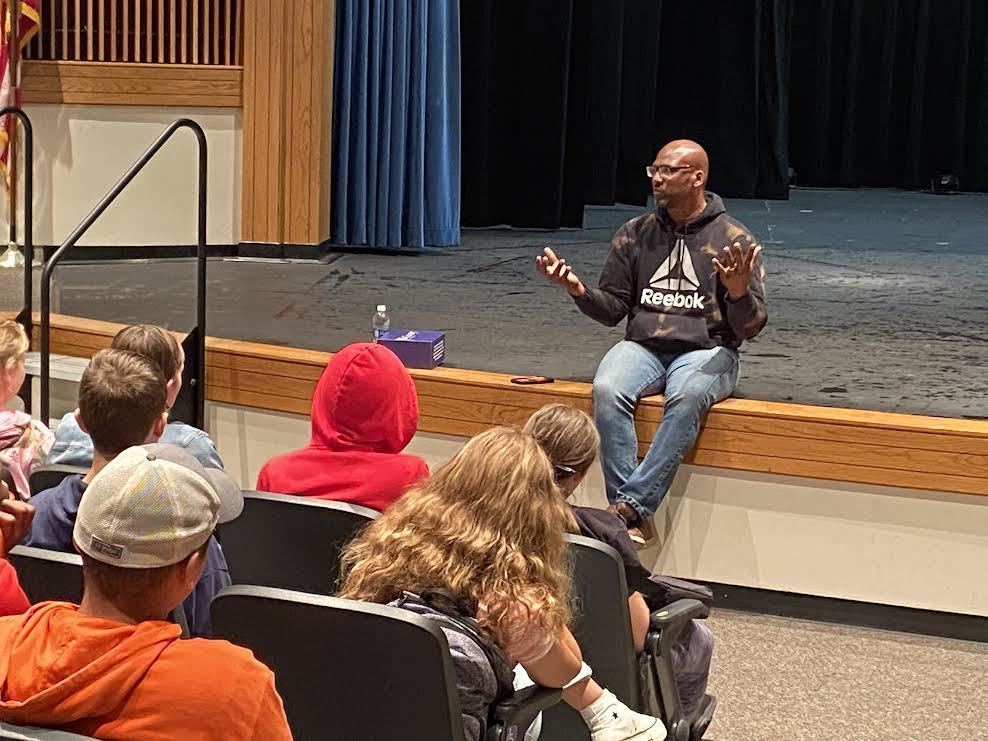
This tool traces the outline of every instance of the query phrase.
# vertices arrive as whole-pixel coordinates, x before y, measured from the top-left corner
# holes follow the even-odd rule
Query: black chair
[[[11,549],[7,557],[17,572],[18,580],[30,603],[34,604],[45,601],[60,601],[78,604],[82,601],[83,589],[82,561],[79,555],[19,545]],[[179,605],[170,613],[170,619],[180,626],[184,639],[190,635],[183,607]]]
[[[29,726],[21,726],[5,723],[0,723],[0,739],[16,741],[81,741],[90,740],[93,738],[58,730],[46,729]]]
[[[88,468],[83,467],[55,464],[41,466],[32,471],[29,480],[29,485],[32,495],[36,494],[59,485],[65,478],[74,475],[87,473]]]
[[[313,741],[320,739],[346,739],[350,741],[463,741],[463,731],[452,661],[444,634],[436,622],[402,609],[266,587],[234,586],[222,590],[211,605],[214,636],[247,647],[272,670],[295,738]],[[519,741],[540,710],[558,701],[561,691],[532,686],[496,709],[498,721],[489,731],[486,741]]]
[[[683,716],[671,661],[671,650],[688,621],[704,612],[704,606],[698,600],[680,600],[652,614],[644,654],[636,656],[630,624],[625,573],[619,554],[608,545],[594,539],[567,534],[573,562],[573,580],[576,603],[573,630],[586,662],[593,668],[595,679],[634,710],[660,717],[667,728],[670,741],[698,741],[709,724],[717,701],[710,697],[706,697],[693,724]],[[541,741],[573,741],[589,739],[587,728],[577,713],[561,703],[544,713]]]
[[[7,557],[16,570],[21,587],[32,604],[52,600],[71,602],[77,604],[81,601],[83,589],[82,562],[79,555],[48,550],[25,546],[15,546],[10,552]]]
[[[244,511],[234,520],[221,526],[219,536],[233,582],[239,584],[274,587],[326,595],[335,595],[341,549],[361,527],[379,516],[378,512],[357,505],[304,497],[244,491]]]

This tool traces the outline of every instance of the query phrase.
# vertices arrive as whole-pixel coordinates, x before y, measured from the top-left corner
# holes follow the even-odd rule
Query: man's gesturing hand
[[[563,287],[574,297],[580,297],[586,293],[585,287],[569,265],[567,265],[565,260],[558,258],[551,248],[546,247],[542,256],[536,256],[537,271],[546,276],[550,281]]]
[[[761,251],[761,247],[753,242],[743,251],[740,242],[736,242],[731,246],[725,247],[721,259],[714,258],[713,262],[718,272],[721,281],[728,293],[729,298],[734,301],[744,297],[748,292],[749,283],[754,264]]]

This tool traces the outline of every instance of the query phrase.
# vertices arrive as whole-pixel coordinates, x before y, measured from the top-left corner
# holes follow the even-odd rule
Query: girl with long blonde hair
[[[566,498],[572,495],[586,476],[598,453],[600,438],[592,418],[584,412],[572,406],[556,403],[541,408],[530,417],[524,429],[533,436],[547,454],[553,466],[558,487]],[[632,637],[637,650],[642,651],[649,626],[650,610],[660,609],[673,600],[668,588],[655,581],[651,572],[641,564],[623,520],[614,512],[586,507],[571,507],[570,531],[605,542],[616,550],[623,560],[629,592],[629,609]],[[713,648],[713,635],[705,625],[694,619],[683,632],[673,651],[672,659],[684,713],[689,719],[698,711],[706,690]],[[678,582],[684,588],[694,588],[699,593],[704,587]]]
[[[513,428],[494,428],[472,438],[448,463],[435,471],[429,480],[405,493],[343,551],[341,597],[385,604],[395,602],[406,592],[418,594],[439,589],[452,594],[472,612],[481,630],[502,650],[510,662],[522,665],[534,681],[547,687],[564,687],[563,699],[583,714],[594,741],[661,741],[666,733],[657,719],[635,714],[594,682],[568,627],[570,582],[567,549],[563,536],[571,524],[571,513],[556,485],[552,465],[533,437]],[[484,686],[460,687],[466,739],[482,739],[489,704],[493,701],[492,682]]]

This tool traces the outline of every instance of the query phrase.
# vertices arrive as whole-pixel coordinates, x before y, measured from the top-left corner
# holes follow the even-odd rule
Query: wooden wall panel
[[[685,460],[698,465],[847,482],[970,494],[988,495],[988,422],[737,399],[728,399],[710,410],[697,444]],[[524,387],[511,384],[509,376],[479,371],[440,368],[432,371],[412,370],[420,401],[419,431],[468,436],[497,425],[522,425],[534,410],[553,402],[565,402],[591,412],[590,384],[561,381],[549,385]],[[207,338],[206,397],[212,401],[304,415],[308,414],[314,387],[331,355],[323,352],[222,339]],[[57,315],[52,318],[53,352],[86,358],[107,345],[122,325]],[[662,413],[662,397],[650,397],[640,404],[636,419],[640,455],[645,455]]]
[[[242,241],[279,244],[317,244],[327,236],[330,150],[334,16],[334,0],[248,0],[245,7],[244,50],[244,116]]]
[[[237,67],[141,64],[130,63],[25,61],[23,68],[23,98],[25,103],[96,104],[197,107],[202,106],[239,107],[242,103],[242,69]]]

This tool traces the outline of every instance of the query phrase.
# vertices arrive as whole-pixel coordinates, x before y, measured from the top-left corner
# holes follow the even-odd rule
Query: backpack
[[[465,601],[443,589],[431,589],[418,594],[406,592],[391,605],[434,619],[445,632],[450,631],[467,640],[457,641],[447,634],[450,645],[462,710],[465,716],[472,716],[480,725],[480,739],[492,724],[494,708],[514,695],[514,668],[500,647],[482,632],[472,611]],[[477,678],[494,676],[494,693],[482,696]],[[460,650],[452,650],[454,642]]]

